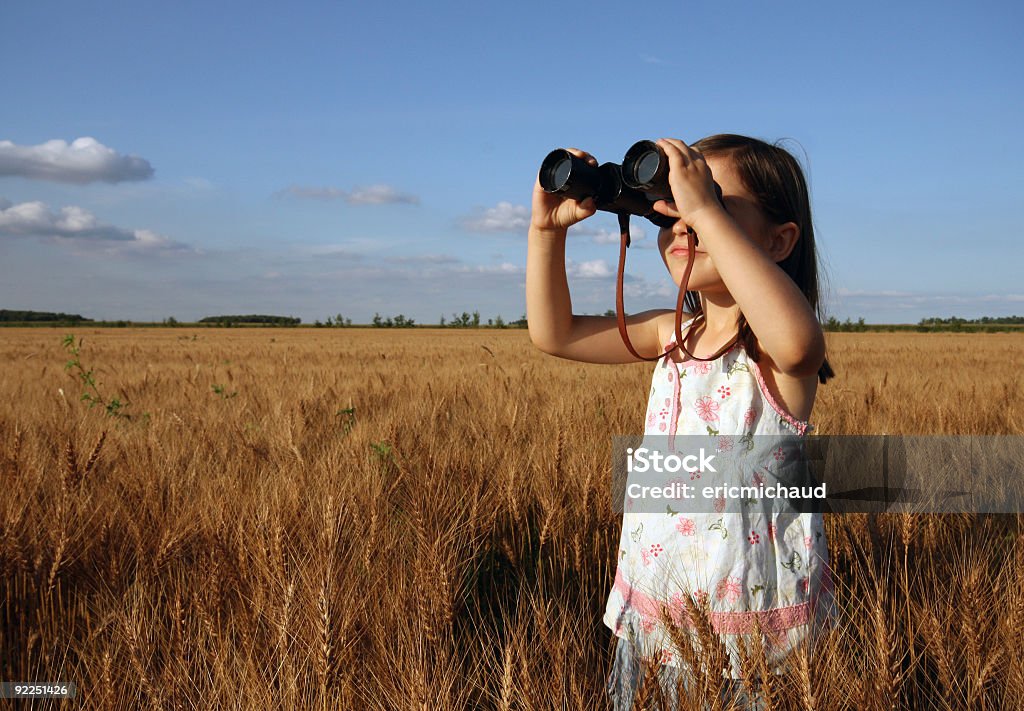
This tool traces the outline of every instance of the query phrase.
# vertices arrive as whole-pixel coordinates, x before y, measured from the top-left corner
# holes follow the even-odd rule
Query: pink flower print
[[[648,616],[642,614],[641,620],[641,624],[642,628],[645,633],[650,633],[653,629],[655,625],[655,621]]]
[[[701,478],[701,473],[697,471],[691,471],[690,474],[690,478],[691,480],[695,480]]]
[[[718,403],[708,396],[704,396],[696,401],[696,413],[701,419],[710,422],[719,420],[718,413],[720,407]]]
[[[749,543],[753,544],[757,544],[760,540],[760,536],[755,531],[751,531],[750,535],[747,536]]]
[[[660,422],[658,428],[660,432],[665,432],[667,428],[667,426],[665,422]]]
[[[730,387],[724,385],[719,387],[717,391],[719,394],[721,399],[725,399],[729,397],[731,393]]]
[[[806,549],[810,549],[812,544],[812,539],[810,535],[804,537],[804,541]]]
[[[692,366],[691,366],[694,372],[698,374],[703,375],[708,374],[711,370],[711,366],[710,362],[699,362]]]
[[[709,597],[709,593],[701,589],[697,589],[694,593],[694,597],[696,602],[698,606],[704,606],[708,601]]]
[[[695,535],[696,528],[695,523],[692,519],[686,518],[682,518],[677,522],[676,527],[680,534],[686,536],[691,536]]]
[[[656,415],[653,411],[651,412],[650,412],[647,419],[648,427],[653,427],[656,419]]]
[[[754,408],[749,408],[744,415],[744,426],[749,427],[754,421],[756,417],[756,412]]]
[[[668,664],[672,659],[672,652],[667,649],[663,649],[661,653],[660,662],[662,664]]]
[[[658,557],[662,553],[664,549],[660,544],[655,543],[650,546],[650,552],[653,557]]]
[[[727,436],[720,436],[718,443],[718,452],[727,452],[732,450],[734,446],[733,442],[731,438]]]
[[[753,481],[755,486],[761,486],[764,482],[764,477],[759,471],[755,470],[752,475]]]
[[[719,513],[723,512],[726,504],[725,497],[721,496],[715,499],[714,506],[715,511]]]
[[[809,577],[802,577],[798,582],[798,588],[802,595],[807,595],[809,588]]]
[[[779,447],[773,452],[773,456],[776,461],[779,462],[783,461],[785,458],[785,454],[782,448],[783,447]]]
[[[725,599],[730,603],[735,603],[741,595],[742,591],[741,580],[737,577],[729,576],[731,577],[721,579],[716,587],[716,598],[720,600]]]
[[[768,537],[769,541],[774,542],[775,539],[776,527],[774,523],[770,523],[768,526]]]
[[[670,370],[667,375],[667,378],[670,383],[673,382],[674,376],[674,375]]]
[[[651,561],[651,556],[649,552],[645,549],[640,551],[642,561],[645,566],[649,566]]]

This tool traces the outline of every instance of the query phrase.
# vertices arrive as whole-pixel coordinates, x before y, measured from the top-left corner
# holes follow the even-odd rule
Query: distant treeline
[[[293,326],[301,323],[301,318],[267,315],[223,315],[221,316],[211,316],[200,319],[198,323],[206,323],[230,325],[237,324],[259,324],[281,326]]]
[[[85,322],[91,322],[92,320],[77,314],[72,314],[32,311],[0,310],[0,322]]]
[[[451,319],[446,319],[442,314],[439,324],[442,327],[453,328],[477,328],[481,327],[498,328],[527,328],[527,321],[525,313],[519,320],[506,322],[500,314],[493,319],[488,319],[485,325],[481,323],[480,312],[475,310],[471,313],[463,311],[461,315],[453,313]]]
[[[1021,330],[1024,325],[1024,317],[1011,316],[1009,317],[984,317],[977,319],[964,319],[957,317],[923,319],[916,324],[867,324],[864,318],[860,318],[855,322],[848,318],[842,322],[831,316],[823,325],[824,331],[839,332],[892,332],[903,331],[926,332],[1012,332]]]
[[[982,317],[978,319],[965,319],[953,316],[946,318],[937,318],[937,317],[922,319],[918,325],[947,325],[951,326],[960,325],[973,325],[977,324],[982,325],[996,324],[1005,325],[1024,325],[1024,316],[1013,315],[1005,317]]]
[[[266,327],[294,327],[301,324],[301,318],[260,314],[208,316],[194,323],[178,321],[175,317],[167,317],[161,322],[135,322],[128,320],[98,321],[75,314],[66,313],[0,309],[0,326],[62,326],[85,325],[96,327],[184,327],[191,326],[222,327],[243,326]],[[831,332],[890,332],[905,331],[928,332],[1012,332],[1024,330],[1024,316],[1013,315],[1005,317],[982,317],[975,319],[933,317],[922,319],[916,324],[868,324],[863,317],[854,321],[849,318],[842,321],[830,316],[823,325],[823,330]],[[311,325],[320,328],[326,327],[429,328],[527,328],[526,313],[518,320],[505,321],[501,315],[482,321],[479,311],[475,310],[471,312],[453,313],[449,319],[442,315],[438,324],[420,324],[402,314],[385,317],[376,312],[370,324],[353,324],[352,319],[339,314],[322,322],[318,319]],[[602,315],[614,318],[616,311],[609,309]]]

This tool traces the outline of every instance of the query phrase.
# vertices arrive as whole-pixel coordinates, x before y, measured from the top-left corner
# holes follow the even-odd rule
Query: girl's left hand
[[[672,202],[660,200],[653,204],[654,210],[665,215],[682,219],[687,226],[694,227],[704,212],[724,209],[719,201],[711,171],[702,154],[680,140],[663,138],[656,142],[667,155],[669,162],[669,171],[668,180],[673,198]]]

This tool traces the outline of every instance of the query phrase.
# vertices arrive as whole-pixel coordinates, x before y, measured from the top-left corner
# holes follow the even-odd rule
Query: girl
[[[808,193],[801,167],[788,151],[753,138],[728,134],[707,137],[690,146],[675,138],[657,141],[668,158],[672,201],[658,200],[653,209],[677,221],[659,230],[658,248],[677,286],[688,263],[687,233],[695,233],[696,250],[688,283],[684,344],[696,360],[682,362],[675,344],[674,310],[652,310],[626,317],[628,336],[638,353],[651,356],[665,353],[654,370],[645,434],[720,434],[721,447],[732,447],[736,438],[754,435],[805,436],[818,385],[834,375],[826,359],[824,338],[819,320],[815,248]],[[677,680],[689,689],[689,675],[671,644],[658,611],[686,609],[681,594],[709,609],[712,626],[725,646],[730,667],[722,690],[726,698],[755,709],[761,701],[744,693],[738,644],[761,627],[771,672],[779,674],[793,649],[830,624],[835,613],[826,539],[821,513],[678,515],[624,513],[617,571],[602,621],[617,635],[615,656],[607,687],[616,709],[630,709],[642,674],[641,656],[660,661],[659,682],[673,701]],[[526,278],[528,325],[531,341],[543,351],[564,358],[593,363],[637,362],[623,343],[614,318],[573,315],[565,272],[564,253],[567,227],[596,213],[593,199],[578,201],[544,192],[537,181],[533,192]],[[684,584],[674,589],[668,582],[668,562],[683,563]],[[765,483],[771,472],[767,466],[750,484]],[[591,155],[572,148],[572,153],[596,165]],[[715,181],[722,188],[722,203],[715,194]]]

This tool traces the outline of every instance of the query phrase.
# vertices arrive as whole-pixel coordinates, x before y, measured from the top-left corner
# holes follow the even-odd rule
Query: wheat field
[[[0,330],[0,359],[7,364],[0,386],[0,555],[4,607],[0,625],[0,679],[75,682],[78,695],[61,708],[120,709],[602,709],[613,639],[600,620],[613,575],[622,516],[612,513],[609,477],[612,435],[641,432],[652,364],[610,366],[573,363],[540,353],[522,330],[380,329],[35,329]],[[841,622],[792,675],[767,679],[762,691],[770,708],[861,709],[918,708],[1015,709],[1024,695],[1024,536],[1020,516],[825,514]],[[811,420],[818,434],[1023,434],[1024,334],[864,334],[828,334],[829,357],[838,377],[820,389]],[[643,705],[659,708],[653,685],[645,685]],[[70,356],[64,333],[73,333],[79,353]],[[92,370],[94,390],[79,377]]]

